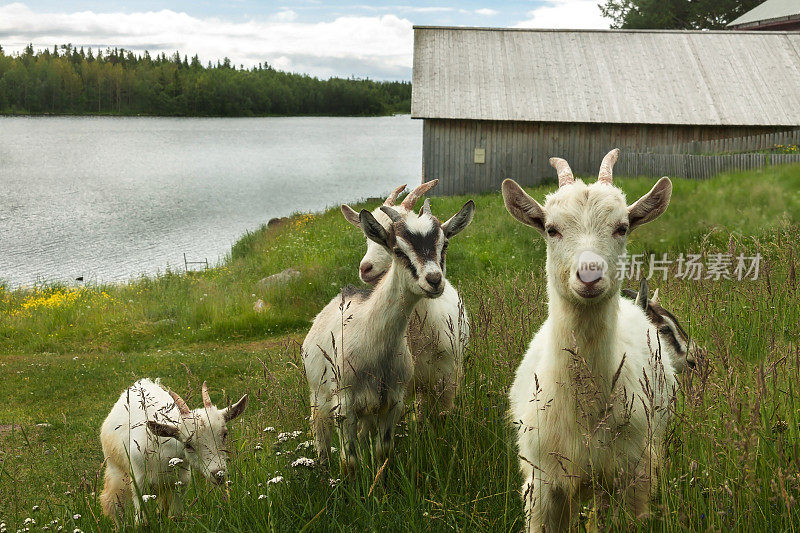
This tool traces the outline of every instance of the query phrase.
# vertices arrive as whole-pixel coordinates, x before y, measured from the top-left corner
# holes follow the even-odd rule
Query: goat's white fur
[[[421,299],[415,307],[409,325],[408,338],[413,361],[414,377],[410,385],[421,399],[425,399],[425,407],[434,414],[450,412],[463,378],[463,359],[470,335],[469,319],[459,293],[446,278],[443,295],[436,299]],[[359,270],[362,281],[369,284],[376,284],[391,266],[392,256],[385,248],[367,238],[367,251],[361,261]],[[436,179],[418,187],[394,208],[403,217],[414,208],[413,202],[437,183]],[[342,212],[348,221],[360,228],[358,214],[347,205],[342,205]],[[391,220],[379,207],[371,213],[386,230],[391,226]],[[396,188],[383,204],[392,206],[405,186]],[[369,266],[368,274],[364,273],[364,266]],[[417,218],[422,221],[427,219]]]
[[[509,394],[511,420],[516,426],[526,514],[527,532],[566,530],[580,503],[595,486],[608,486],[621,478],[628,503],[636,516],[646,515],[660,462],[670,403],[676,385],[670,358],[661,358],[657,331],[637,304],[621,297],[615,266],[624,253],[628,231],[619,234],[620,228],[631,228],[657,217],[667,208],[671,191],[669,180],[664,178],[646,195],[628,209],[622,192],[610,184],[614,154],[604,160],[602,180],[589,186],[574,178],[563,160],[555,160],[561,185],[541,206],[510,179],[503,183],[503,195],[509,212],[520,221],[535,228],[546,237],[548,317],[532,340],[517,373]],[[602,256],[610,267],[595,285],[583,284],[577,276],[579,253],[587,250]]]
[[[115,518],[132,502],[137,520],[142,519],[141,506],[143,494],[156,494],[165,511],[180,512],[182,504],[178,485],[189,483],[191,467],[218,484],[225,479],[227,462],[225,445],[226,423],[240,415],[246,406],[248,396],[244,396],[235,405],[221,410],[210,404],[205,383],[203,387],[204,407],[189,411],[182,399],[164,389],[158,380],[142,379],[123,392],[102,425],[100,436],[106,464],[104,489],[100,497],[104,513]],[[193,448],[189,451],[187,443]]]
[[[366,209],[360,213],[360,226],[369,238],[387,248],[404,251],[404,259],[394,254],[388,270],[370,294],[356,290],[343,291],[318,314],[303,344],[302,354],[310,390],[311,417],[316,449],[322,461],[329,458],[332,425],[335,420],[340,442],[341,461],[346,469],[356,469],[359,435],[377,433],[375,444],[376,457],[381,460],[389,455],[393,445],[394,427],[402,415],[406,390],[413,376],[412,357],[405,337],[412,311],[422,298],[427,297],[435,301],[443,295],[443,283],[435,291],[426,276],[441,275],[441,252],[444,239],[457,233],[471,221],[474,205],[470,200],[458,214],[443,224],[428,214],[392,213],[402,221],[383,227]],[[423,262],[415,254],[408,241],[402,238],[403,232],[412,232],[423,227],[433,229],[437,237],[436,251]],[[413,275],[404,260],[412,261],[418,276]]]

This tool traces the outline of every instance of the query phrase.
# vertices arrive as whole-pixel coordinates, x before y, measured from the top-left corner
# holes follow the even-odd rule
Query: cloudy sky
[[[71,2],[47,0],[7,3],[0,0],[0,44],[7,53],[20,51],[28,42],[40,47],[69,43],[80,46],[100,47],[117,46],[137,51],[198,54],[203,62],[229,57],[235,64],[249,66],[265,61],[278,68],[322,77],[339,76],[369,77],[375,79],[411,79],[413,25],[447,25],[558,28],[608,28],[610,22],[603,19],[597,6],[598,0],[470,0],[427,2],[409,2],[357,0],[302,0],[289,4],[264,0],[188,0],[171,2],[104,0],[82,0]]]

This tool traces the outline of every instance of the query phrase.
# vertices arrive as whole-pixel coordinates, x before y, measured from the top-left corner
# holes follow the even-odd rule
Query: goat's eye
[[[554,238],[556,237],[560,237],[561,235],[559,231],[554,227],[553,226],[549,226],[546,231],[549,236]]]
[[[614,233],[617,236],[624,236],[627,234],[628,230],[628,226],[624,224],[620,224],[616,229]]]

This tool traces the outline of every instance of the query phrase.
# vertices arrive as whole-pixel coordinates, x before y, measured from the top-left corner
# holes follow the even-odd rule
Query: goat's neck
[[[366,304],[365,315],[370,321],[370,329],[376,333],[383,340],[390,342],[397,340],[404,335],[408,327],[408,322],[414,307],[422,297],[410,291],[403,279],[400,268],[394,262],[386,274],[375,288]]]
[[[615,291],[609,298],[591,305],[581,305],[561,297],[552,285],[548,283],[549,311],[552,322],[554,347],[559,353],[555,354],[556,360],[562,367],[565,373],[574,372],[576,361],[586,370],[590,371],[592,379],[604,389],[609,386],[618,365],[616,358],[619,296]]]

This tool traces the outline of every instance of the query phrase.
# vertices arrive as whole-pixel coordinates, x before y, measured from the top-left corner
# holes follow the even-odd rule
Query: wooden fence
[[[738,137],[701,141],[695,141],[659,146],[650,147],[643,151],[648,153],[667,154],[719,155],[768,150],[780,145],[787,147],[800,145],[800,128],[788,131],[767,133],[742,137]]]
[[[618,161],[614,167],[614,174],[622,176],[650,176],[657,177],[664,176],[695,179],[706,179],[722,172],[754,169],[769,166],[796,163],[800,163],[800,154],[776,154],[746,153],[718,155],[666,154],[642,153],[627,153],[622,151]]]

